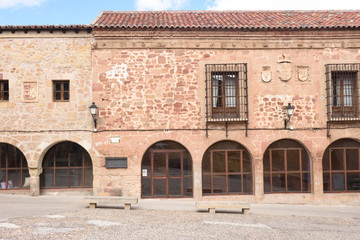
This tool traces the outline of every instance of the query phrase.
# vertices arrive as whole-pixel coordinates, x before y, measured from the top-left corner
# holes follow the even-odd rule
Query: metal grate
[[[360,98],[359,90],[360,76],[359,72],[360,70],[360,64],[327,64],[326,67],[326,84],[327,106],[327,115],[328,121],[353,121],[360,120],[359,110]]]
[[[209,64],[205,65],[206,75],[206,117],[208,122],[246,121],[248,121],[248,108],[247,85],[247,65],[243,62],[238,64]]]

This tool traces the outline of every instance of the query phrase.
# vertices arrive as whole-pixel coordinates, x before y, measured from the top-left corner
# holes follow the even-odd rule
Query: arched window
[[[279,140],[269,146],[265,152],[263,160],[264,176],[264,193],[278,193],[311,192],[311,170],[309,157],[304,147],[298,143],[292,140]]]
[[[181,145],[172,141],[163,141],[152,145],[146,152],[143,157],[142,162],[141,177],[142,175],[142,197],[192,197],[193,193],[192,160],[189,152]]]
[[[230,194],[253,194],[252,171],[252,164],[250,155],[246,149],[241,145],[235,142],[229,141],[221,141],[210,146],[204,154],[202,162],[202,189],[203,195]]]
[[[43,161],[43,172],[41,175],[41,188],[79,188],[92,187],[93,178],[92,163],[91,159],[89,155],[86,150],[79,145],[75,143],[71,142],[62,142],[52,147],[46,154]]]
[[[11,189],[19,189],[29,187],[29,173],[26,159],[22,152],[14,146],[6,143],[0,143],[0,190]]]
[[[341,139],[337,141],[328,146],[328,147],[325,151],[323,158],[323,188],[324,192],[360,192],[360,156],[359,158],[360,150],[360,144],[356,141],[349,139]]]

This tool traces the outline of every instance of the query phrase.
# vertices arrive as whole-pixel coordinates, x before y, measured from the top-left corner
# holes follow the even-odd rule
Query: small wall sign
[[[145,177],[147,176],[147,169],[142,169],[142,176]]]
[[[120,137],[111,137],[110,139],[110,143],[120,143],[120,139],[121,141]]]
[[[106,157],[105,160],[105,167],[108,168],[127,168],[127,158],[125,157]]]

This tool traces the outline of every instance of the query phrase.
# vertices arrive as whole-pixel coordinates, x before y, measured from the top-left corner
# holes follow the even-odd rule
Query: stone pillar
[[[33,196],[39,196],[40,194],[40,175],[42,172],[42,168],[29,168],[30,178],[30,195]]]
[[[193,194],[194,200],[201,200],[202,196],[202,190],[201,177],[202,173],[201,168],[201,164],[198,164],[198,162],[195,162],[193,158],[193,179],[194,177],[193,184]]]

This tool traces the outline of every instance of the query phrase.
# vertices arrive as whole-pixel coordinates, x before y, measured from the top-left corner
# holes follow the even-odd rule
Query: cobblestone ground
[[[222,213],[210,214],[206,212],[186,211],[150,210],[138,209],[127,211],[117,208],[102,208],[90,209],[86,208],[70,212],[66,212],[56,215],[48,215],[33,217],[12,218],[5,220],[0,220],[0,239],[129,239],[313,239],[360,239],[360,217],[320,217],[286,216],[249,214],[245,215],[238,213]]]

